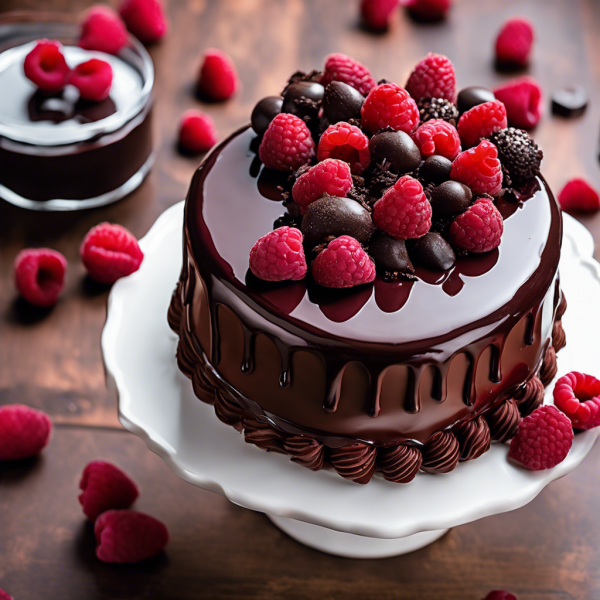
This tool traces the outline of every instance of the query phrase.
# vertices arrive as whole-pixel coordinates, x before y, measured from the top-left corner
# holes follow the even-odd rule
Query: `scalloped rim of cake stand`
[[[390,483],[377,476],[367,485],[362,487],[325,470],[315,473],[289,461],[287,456],[265,452],[245,443],[236,430],[218,421],[213,408],[195,398],[189,381],[179,371],[175,358],[177,336],[169,330],[166,317],[170,298],[181,268],[183,201],[164,212],[139,244],[146,255],[139,271],[117,282],[110,293],[106,323],[101,339],[108,386],[118,394],[120,420],[123,426],[144,440],[150,449],[162,458],[176,474],[193,485],[223,495],[237,505],[265,513],[292,536],[307,544],[335,554],[366,557],[387,556],[409,551],[430,543],[451,527],[519,508],[534,499],[546,485],[575,469],[590,451],[598,435],[598,429],[578,434],[566,460],[553,469],[534,473],[509,463],[506,445],[496,444],[479,459],[461,464],[448,475],[418,474],[413,483],[402,485]],[[588,231],[574,219],[565,214],[561,282],[570,303],[564,321],[569,343],[559,357],[559,375],[576,369],[597,374],[600,360],[587,340],[600,337],[600,323],[585,319],[586,308],[600,302],[600,265],[592,258],[594,243]],[[337,551],[339,539],[329,548],[318,540],[320,527],[350,535],[348,539],[362,536],[387,541],[390,551]],[[313,543],[301,537],[312,536],[308,530],[294,534],[295,523],[288,522],[294,519],[317,527]],[[399,538],[425,533],[423,544],[414,539],[402,548]],[[551,402],[551,393],[547,390],[546,403]],[[399,542],[397,551],[388,544]]]

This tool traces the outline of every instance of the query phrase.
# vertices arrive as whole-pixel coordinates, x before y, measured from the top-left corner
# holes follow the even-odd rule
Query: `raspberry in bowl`
[[[409,483],[419,471],[440,476],[455,469],[459,462],[479,458],[493,442],[507,442],[518,432],[520,421],[543,403],[544,389],[556,372],[556,352],[565,342],[561,321],[566,305],[558,280],[562,222],[559,208],[539,169],[543,154],[528,133],[507,127],[503,107],[490,92],[457,94],[451,63],[444,57],[425,58],[410,79],[415,98],[398,82],[376,83],[368,68],[338,53],[326,59],[323,73],[294,74],[280,96],[260,100],[252,114],[252,125],[238,130],[211,152],[194,176],[186,199],[183,267],[167,318],[179,337],[177,361],[200,400],[214,405],[218,419],[242,432],[246,441],[264,450],[287,454],[293,462],[316,471],[327,467],[346,479],[365,485],[376,475],[395,483]],[[422,97],[423,90],[441,90],[438,98]],[[424,68],[433,60],[444,69]],[[429,81],[440,72],[444,82]],[[463,99],[461,112],[453,102]]]
[[[132,37],[126,38],[126,45],[115,54],[89,49],[89,41],[79,25],[60,15],[36,15],[32,13],[9,13],[0,18],[0,85],[5,92],[0,96],[0,198],[20,207],[37,210],[74,210],[104,205],[120,199],[138,187],[149,171],[153,161],[151,110],[152,106],[153,64],[144,47]]]

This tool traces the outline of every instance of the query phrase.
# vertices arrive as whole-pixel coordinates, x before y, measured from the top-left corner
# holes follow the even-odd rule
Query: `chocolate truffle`
[[[411,249],[411,257],[418,265],[434,271],[444,271],[452,267],[457,259],[451,245],[438,233],[434,232],[430,232],[418,239]]]
[[[410,274],[414,273],[414,267],[409,257],[406,247],[405,241],[393,238],[386,233],[382,232],[378,232],[369,246],[369,253],[375,261],[376,266],[378,271],[392,277],[401,274]]]
[[[438,155],[434,155],[427,158],[421,166],[419,170],[419,177],[425,181],[437,185],[449,180],[452,166],[452,161],[443,156]]]
[[[369,143],[369,148],[371,155],[372,161],[377,164],[381,164],[385,161],[390,162],[390,170],[398,174],[408,173],[416,169],[419,165],[421,161],[421,155],[418,148],[409,135],[401,131],[385,131],[372,137]]]
[[[496,99],[494,93],[490,90],[484,87],[476,86],[473,86],[462,89],[459,93],[457,99],[457,106],[461,115],[465,112],[476,106]]]
[[[446,181],[433,189],[431,193],[430,202],[432,209],[434,219],[438,219],[451,216],[465,211],[470,205],[472,198],[472,192],[470,188],[463,184],[455,181]]]
[[[342,121],[348,121],[354,118],[359,118],[362,105],[364,101],[364,97],[353,87],[345,83],[337,81],[333,81],[326,87],[323,98],[323,108],[325,116],[330,124],[336,123]]]
[[[252,112],[251,119],[252,129],[260,136],[264,135],[273,118],[281,112],[283,102],[283,98],[276,96],[270,96],[264,98],[257,103]]]
[[[324,87],[319,83],[308,81],[299,81],[288,86],[283,95],[283,105],[281,111],[285,113],[289,113],[299,117],[316,116],[318,112],[318,104],[323,99],[324,91]]]

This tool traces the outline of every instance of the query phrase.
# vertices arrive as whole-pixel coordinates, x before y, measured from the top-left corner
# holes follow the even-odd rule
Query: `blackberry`
[[[503,167],[507,171],[514,186],[518,186],[539,174],[543,153],[536,143],[527,132],[511,127],[493,133],[489,139],[498,148],[498,156]]]
[[[441,119],[448,122],[454,126],[457,124],[459,117],[459,113],[457,107],[451,102],[445,99],[439,98],[422,98],[417,103],[419,109],[420,119],[420,124],[433,119]]]

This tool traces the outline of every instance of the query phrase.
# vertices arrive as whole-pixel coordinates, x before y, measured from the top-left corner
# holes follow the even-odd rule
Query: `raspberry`
[[[577,372],[572,372],[558,379],[553,392],[555,405],[569,418],[574,428],[586,430],[600,425],[600,381],[592,376]]]
[[[373,218],[377,227],[396,239],[410,239],[422,237],[430,230],[432,211],[431,206],[425,195],[421,184],[415,179],[409,176],[403,176],[374,204]]]
[[[341,53],[333,53],[326,58],[325,67],[320,83],[325,87],[332,81],[337,81],[348,84],[357,90],[363,95],[367,95],[371,89],[375,87],[376,83],[368,69],[359,62],[352,58]]]
[[[353,185],[350,167],[347,163],[340,160],[331,159],[327,159],[311,168],[297,179],[292,189],[292,195],[295,202],[300,205],[302,214],[304,214],[309,204],[321,198],[326,194],[339,197],[345,197],[347,193]]]
[[[452,160],[459,154],[461,149],[459,136],[456,128],[445,121],[440,119],[434,119],[428,121],[419,127],[413,135],[413,139],[418,147],[423,158],[434,155],[440,155]]]
[[[31,81],[40,89],[47,92],[57,92],[63,89],[68,82],[70,70],[62,53],[62,46],[59,42],[44,39],[37,42],[34,48],[26,55],[24,62],[24,72],[26,77]]]
[[[143,259],[143,254],[135,237],[125,228],[119,225],[105,222],[94,227],[87,233],[80,247],[80,256],[91,278],[100,283],[111,284],[121,278],[138,270]]]
[[[459,248],[475,253],[487,252],[499,246],[503,230],[503,220],[500,213],[492,201],[487,198],[480,198],[462,214],[458,215],[450,225],[449,232],[451,243]]]
[[[281,113],[274,117],[264,135],[259,147],[259,157],[265,166],[269,168],[286,171],[293,171],[310,162],[314,154],[314,143],[307,125],[299,118],[291,114]]]
[[[461,139],[465,147],[471,147],[479,143],[482,138],[486,138],[494,132],[503,129],[507,127],[507,116],[505,107],[500,101],[491,101],[476,106],[467,111],[460,117],[457,128]]]
[[[580,178],[574,178],[569,181],[560,192],[558,197],[559,203],[563,211],[571,213],[592,213],[600,210],[600,198],[597,191],[586,181]]]
[[[508,456],[520,463],[527,468],[534,471],[552,468],[563,461],[566,457],[572,444],[574,436],[571,421],[554,406],[546,405],[538,408],[532,413],[521,421],[516,435],[512,439]]]
[[[420,117],[420,123],[422,124],[430,120],[439,119],[446,121],[455,127],[459,118],[459,113],[457,107],[450,101],[440,98],[431,98],[429,99],[423,98],[417,101]]]
[[[399,4],[399,0],[361,0],[360,9],[362,19],[366,26],[377,31],[382,31],[387,29],[394,12]]]
[[[15,404],[0,407],[0,461],[20,460],[37,456],[48,444],[52,428],[52,423],[49,416],[43,412],[36,410],[24,405]]]
[[[13,600],[13,599],[8,593],[1,589],[0,590],[0,600]]]
[[[97,543],[96,554],[101,561],[109,563],[134,563],[154,557],[162,551],[168,543],[169,537],[168,531],[163,523],[152,517],[142,513],[126,510],[111,510],[104,513],[97,518],[94,529]]]
[[[456,79],[454,67],[450,60],[445,55],[430,53],[418,63],[409,77],[405,88],[416,101],[422,98],[442,98],[454,103],[456,96]]]
[[[92,461],[84,469],[80,485],[82,492],[79,496],[79,501],[83,508],[83,512],[90,520],[95,521],[98,516],[109,509],[122,509],[129,508],[137,498],[139,494],[136,484],[123,472],[115,466],[107,462],[99,461]]]
[[[178,142],[181,149],[190,153],[197,154],[205,152],[211,149],[217,142],[217,132],[212,118],[207,114],[194,109],[190,109],[183,114],[180,122]]]
[[[94,6],[87,12],[82,25],[79,41],[79,46],[88,50],[94,50],[104,52],[110,54],[118,54],[127,44],[127,31],[124,23],[117,13],[108,7],[104,6]]]
[[[202,96],[214,101],[220,101],[228,99],[234,95],[238,87],[238,77],[235,65],[230,57],[225,53],[217,49],[210,48],[205,51],[200,71],[197,85],[198,89]]]
[[[293,227],[283,226],[267,234],[259,239],[250,251],[250,270],[260,279],[268,281],[300,280],[306,275],[307,269],[303,246],[302,247],[303,237],[301,231]]]
[[[528,64],[534,37],[533,27],[528,19],[521,17],[516,17],[506,22],[502,27],[497,37],[495,45],[495,50],[497,62],[502,65],[513,65],[521,67]]]
[[[331,241],[325,249],[320,252],[312,264],[312,274],[316,282],[323,286],[331,288],[347,288],[372,282],[375,278],[375,264],[355,238],[347,235],[343,235]]]
[[[488,194],[492,196],[498,195],[502,188],[503,177],[497,149],[491,142],[484,140],[475,147],[461,153],[453,160],[450,178],[465,184],[476,194]]]
[[[517,600],[517,598],[512,594],[506,591],[502,590],[494,590],[487,595],[484,600]]]
[[[541,89],[537,81],[531,77],[521,77],[505,84],[494,89],[494,93],[498,101],[502,102],[505,106],[508,122],[512,126],[525,129],[530,129],[536,126],[540,120],[542,103],[542,94]]]
[[[43,307],[49,307],[55,304],[64,288],[67,262],[64,256],[59,252],[45,248],[39,249],[27,249],[20,252],[17,256],[14,263],[14,276],[17,289],[22,296],[32,305]]]
[[[436,21],[444,18],[452,5],[452,0],[403,0],[403,5],[408,8],[408,9],[413,16],[420,20],[427,21]]]
[[[319,142],[317,153],[317,160],[322,161],[329,158],[338,159],[348,163],[353,173],[359,175],[369,166],[371,160],[369,148],[369,140],[365,134],[357,127],[344,122],[339,122],[328,127],[322,135]]]
[[[80,64],[72,71],[69,79],[69,83],[75,86],[79,91],[81,98],[90,101],[99,102],[108,98],[112,86],[113,76],[112,68],[108,62],[98,59],[91,59]]]
[[[507,171],[513,185],[519,185],[538,175],[543,157],[543,153],[535,142],[527,132],[513,128],[508,128],[493,133],[489,139],[496,146],[502,167]]]
[[[162,4],[160,0],[124,0],[120,6],[119,12],[130,32],[134,35],[141,41],[145,43],[152,43],[157,41],[163,37],[168,28],[167,19]]]
[[[417,128],[420,118],[417,106],[406,90],[393,83],[384,83],[372,89],[364,102],[361,110],[362,124],[365,129],[373,134],[388,126],[395,130],[399,130],[409,134]]]

